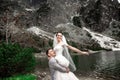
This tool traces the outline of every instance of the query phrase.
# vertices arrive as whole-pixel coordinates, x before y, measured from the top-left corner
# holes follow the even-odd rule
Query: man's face
[[[56,55],[53,49],[51,49],[48,51],[48,55],[51,57],[55,57]]]

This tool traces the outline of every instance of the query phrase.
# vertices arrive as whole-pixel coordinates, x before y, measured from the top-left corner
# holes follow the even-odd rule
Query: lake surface
[[[100,73],[104,75],[110,76],[119,77],[120,73],[120,51],[100,51],[100,52],[92,54],[88,55],[90,56],[82,55],[72,55],[72,57],[74,61],[77,68],[77,70],[75,72],[76,74],[81,75],[86,75],[91,74],[92,76],[94,72],[94,74],[99,73]],[[46,56],[46,55],[43,54],[42,56],[40,53],[36,53],[35,55],[37,58],[37,65],[36,67],[37,69],[48,70],[48,60]]]

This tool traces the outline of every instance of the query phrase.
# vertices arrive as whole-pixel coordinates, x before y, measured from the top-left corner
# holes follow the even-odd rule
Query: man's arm
[[[53,60],[49,63],[53,69],[54,68],[56,70],[57,70],[61,72],[66,72],[64,73],[68,72],[67,68],[63,67],[64,66],[59,65],[55,59],[51,59]]]

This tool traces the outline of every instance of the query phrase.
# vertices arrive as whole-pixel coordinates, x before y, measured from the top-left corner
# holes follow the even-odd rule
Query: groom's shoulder
[[[55,58],[53,56],[50,60],[49,58],[49,63],[56,61],[55,60]]]

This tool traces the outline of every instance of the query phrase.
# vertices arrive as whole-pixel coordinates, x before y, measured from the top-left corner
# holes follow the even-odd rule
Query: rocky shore
[[[37,80],[51,80],[50,77],[50,72],[48,71],[37,71],[34,73],[37,77]],[[82,80],[105,80],[105,79],[97,77],[98,76],[94,76],[86,75],[88,76],[83,76],[80,74],[76,74],[79,79]]]

